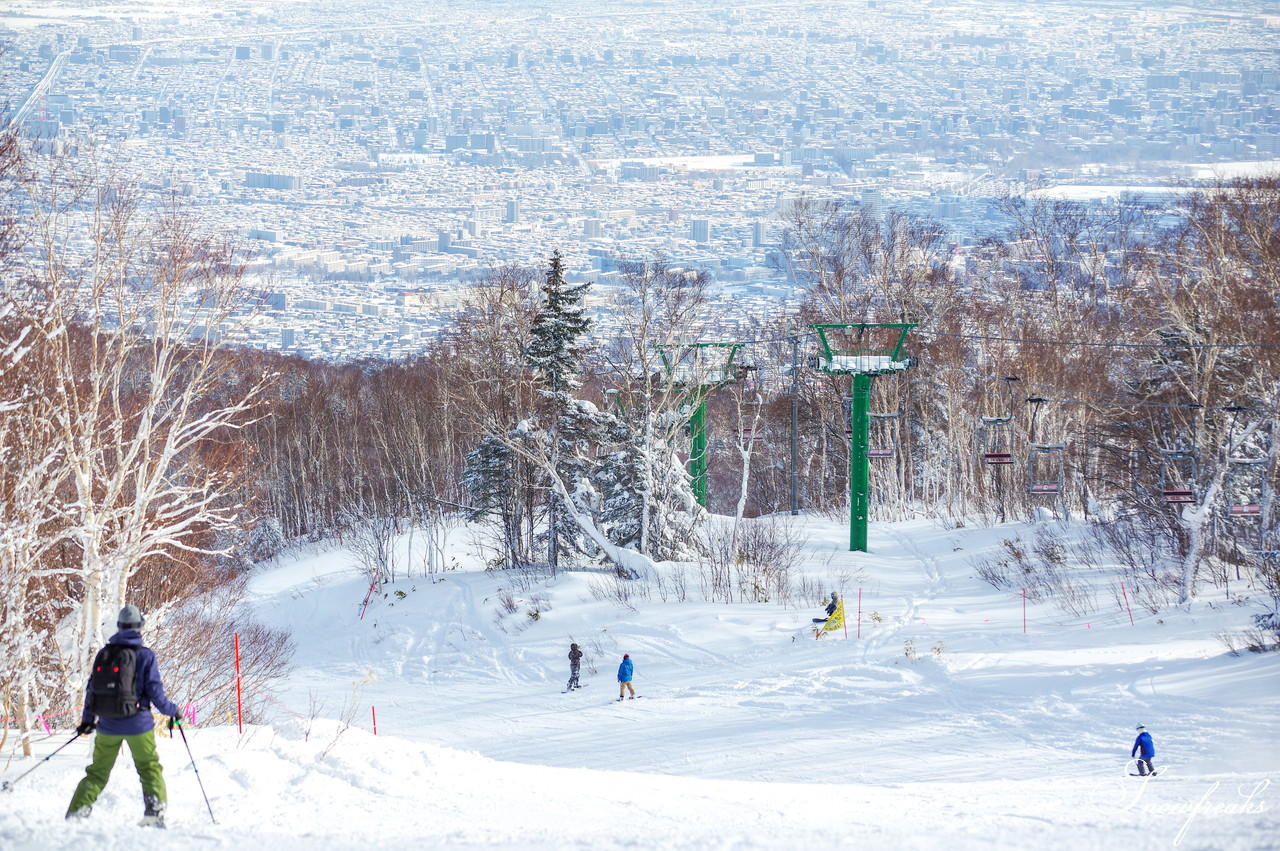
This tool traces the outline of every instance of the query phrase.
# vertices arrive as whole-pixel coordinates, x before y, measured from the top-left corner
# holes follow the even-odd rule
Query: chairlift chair
[[[982,423],[981,436],[981,452],[985,465],[1008,465],[1014,462],[1012,451],[1012,417],[984,417],[980,418]]]
[[[1181,449],[1161,449],[1161,489],[1162,499],[1169,504],[1193,504],[1197,502],[1195,486],[1198,470],[1194,451]]]
[[[1064,485],[1065,469],[1065,455],[1066,443],[1058,444],[1030,444],[1030,452],[1028,462],[1028,494],[1055,495],[1060,493]]]
[[[894,423],[900,415],[899,411],[889,413],[871,413],[871,439],[866,452],[866,456],[871,459],[893,459],[896,454],[897,441],[894,427]]]
[[[1262,491],[1265,486],[1265,467],[1268,459],[1259,459],[1235,457],[1228,459],[1228,467],[1226,489],[1228,501],[1228,516],[1232,518],[1250,519],[1261,516]]]

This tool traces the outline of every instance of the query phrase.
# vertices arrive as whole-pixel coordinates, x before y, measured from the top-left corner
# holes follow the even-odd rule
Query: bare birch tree
[[[150,561],[213,553],[209,532],[231,527],[238,515],[237,478],[232,472],[204,463],[201,450],[243,427],[268,379],[265,375],[234,382],[220,343],[245,301],[232,247],[200,232],[191,216],[172,203],[145,215],[135,187],[95,168],[53,159],[30,183],[31,238],[8,293],[17,315],[25,316],[48,360],[48,382],[40,391],[52,399],[50,420],[68,468],[62,518],[75,549],[76,627],[64,643],[71,650],[63,662],[76,680],[102,639],[102,627],[129,596],[131,579]]]

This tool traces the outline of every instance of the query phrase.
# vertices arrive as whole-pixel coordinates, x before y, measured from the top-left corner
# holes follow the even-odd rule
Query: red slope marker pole
[[[1127,596],[1127,592],[1123,583],[1121,583],[1121,587],[1124,600],[1132,627],[1134,624],[1134,620],[1129,602]]]
[[[240,654],[239,633],[234,634],[236,681],[237,715],[239,733],[243,735],[242,694],[241,661]]]
[[[373,733],[376,737],[377,734],[376,707],[371,705],[372,724]]]

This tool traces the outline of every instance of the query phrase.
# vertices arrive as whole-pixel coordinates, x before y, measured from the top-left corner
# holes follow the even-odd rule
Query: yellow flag
[[[822,629],[823,632],[829,632],[834,631],[843,627],[845,623],[845,611],[842,597],[838,603],[836,609],[826,622]]]

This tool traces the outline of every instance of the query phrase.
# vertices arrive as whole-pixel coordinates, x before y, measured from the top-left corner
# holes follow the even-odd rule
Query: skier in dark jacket
[[[167,796],[162,767],[157,755],[152,707],[181,724],[180,710],[165,694],[154,652],[144,646],[140,630],[145,622],[137,606],[127,605],[120,610],[117,625],[119,631],[109,639],[108,644],[133,648],[136,652],[135,692],[137,712],[125,718],[106,718],[95,712],[91,678],[87,687],[81,722],[75,731],[80,735],[88,735],[96,730],[92,761],[74,793],[66,815],[67,819],[88,817],[94,803],[107,782],[122,745],[128,744],[142,786],[145,812],[141,825],[163,827]]]
[[[1136,729],[1138,733],[1131,750],[1131,758],[1138,756],[1138,776],[1153,776],[1157,774],[1152,762],[1155,752],[1152,737],[1146,730],[1144,725],[1138,725]]]
[[[581,660],[584,655],[576,643],[572,643],[568,655],[570,663],[571,673],[566,690],[573,690],[581,687],[579,683],[579,677]]]
[[[629,654],[625,654],[618,670],[618,679],[620,686],[619,696],[618,701],[622,700],[626,691],[630,691],[630,699],[634,699],[636,695],[632,682],[634,669],[634,665],[630,658]]]

